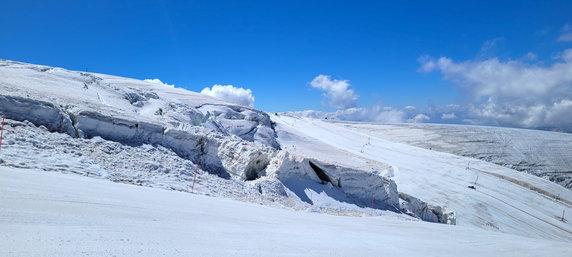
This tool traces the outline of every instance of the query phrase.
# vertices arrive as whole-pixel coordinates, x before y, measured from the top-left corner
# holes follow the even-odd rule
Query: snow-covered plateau
[[[242,255],[255,256],[280,255],[332,256],[426,255],[449,256],[571,256],[572,226],[566,218],[572,211],[572,193],[568,174],[571,169],[571,134],[539,131],[465,126],[418,126],[403,124],[387,125],[336,122],[281,114],[271,114],[190,91],[145,81],[4,60],[0,60],[0,112],[6,116],[0,155],[0,256],[167,256]],[[537,151],[542,146],[549,146],[546,151]]]

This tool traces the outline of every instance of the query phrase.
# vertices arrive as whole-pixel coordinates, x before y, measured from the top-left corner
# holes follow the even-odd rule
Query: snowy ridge
[[[268,114],[248,107],[233,104],[211,97],[182,89],[169,87],[150,82],[92,73],[71,71],[59,68],[55,68],[9,61],[0,61],[0,85],[3,96],[27,101],[27,105],[34,104],[48,108],[40,112],[28,113],[29,121],[47,119],[45,123],[55,123],[54,119],[47,115],[59,112],[63,116],[79,114],[96,110],[101,116],[141,123],[158,124],[167,128],[185,129],[190,125],[203,125],[210,128],[217,128],[218,132],[231,135],[237,132],[234,127],[242,127],[250,133],[235,134],[247,140],[254,141],[277,148]],[[4,102],[2,109],[8,112],[22,112],[22,106],[14,106],[9,102]],[[224,125],[234,119],[239,119],[245,121],[232,127]]]

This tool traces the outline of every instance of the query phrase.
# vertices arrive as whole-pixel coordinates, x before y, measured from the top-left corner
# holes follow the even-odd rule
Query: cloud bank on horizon
[[[467,93],[471,102],[466,106],[468,113],[473,119],[470,123],[476,123],[529,128],[572,128],[572,49],[567,49],[556,56],[553,63],[549,65],[533,64],[517,60],[502,61],[496,58],[492,58],[484,60],[473,60],[457,62],[447,57],[434,58],[430,57],[422,57],[420,72],[440,71],[444,79],[452,82]]]
[[[555,55],[549,64],[538,60],[534,53],[528,53],[518,60],[502,60],[489,54],[502,39],[493,39],[485,42],[478,56],[473,59],[459,61],[443,56],[438,58],[423,56],[419,58],[420,66],[418,72],[439,72],[443,79],[451,82],[466,95],[467,102],[462,105],[452,104],[437,107],[433,106],[422,110],[410,105],[402,107],[390,107],[377,104],[367,107],[357,107],[359,96],[354,90],[349,80],[332,79],[330,75],[319,74],[309,82],[309,86],[323,92],[322,105],[336,110],[329,112],[310,110],[290,113],[302,116],[364,122],[397,123],[407,122],[412,123],[434,122],[443,123],[455,123],[481,125],[495,125],[512,127],[550,129],[572,132],[572,49],[567,49]],[[230,102],[253,107],[254,97],[250,89],[238,88],[231,85],[213,85],[202,90],[201,93],[219,98]],[[572,28],[569,24],[563,27],[558,41],[572,41]],[[161,84],[166,84],[156,80]]]
[[[482,56],[473,60],[455,61],[448,57],[435,58],[428,56],[421,56],[419,72],[440,72],[444,80],[450,81],[466,94],[469,101],[462,105],[452,104],[420,110],[414,106],[406,106],[402,108],[386,107],[379,105],[368,107],[356,107],[356,102],[359,97],[352,89],[348,80],[335,80],[327,75],[319,75],[310,82],[310,86],[324,91],[325,105],[338,109],[332,112],[324,112],[308,110],[294,113],[303,116],[354,121],[391,123],[410,122],[416,123],[425,122],[457,123],[487,125],[496,125],[512,127],[549,129],[572,131],[572,49],[567,49],[554,56],[551,64],[545,66],[542,62],[530,63],[536,60],[536,55],[530,52],[520,60],[503,61],[493,56],[482,60]],[[559,41],[565,40],[567,30],[572,34],[572,28],[565,27]]]
[[[253,107],[255,99],[252,93],[252,90],[239,87],[235,87],[232,85],[222,85],[215,84],[211,88],[205,87],[200,93],[221,99],[225,101],[249,107]]]

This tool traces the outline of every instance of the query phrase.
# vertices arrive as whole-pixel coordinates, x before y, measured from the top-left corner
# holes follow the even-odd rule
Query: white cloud
[[[501,61],[496,58],[458,62],[446,57],[434,59],[423,56],[420,71],[426,71],[439,70],[443,75],[444,79],[451,81],[467,91],[472,102],[467,106],[471,115],[486,123],[520,127],[543,127],[572,128],[572,118],[564,118],[563,114],[572,117],[572,108],[569,104],[572,100],[572,49],[568,49],[557,56],[557,60],[551,65],[530,64],[520,61]]]
[[[572,42],[572,26],[571,24],[567,24],[561,29],[561,33],[557,40],[557,41],[562,42]]]
[[[416,110],[416,107],[414,106],[405,106],[404,109],[410,111]]]
[[[449,104],[445,106],[446,108],[454,110],[456,109],[460,109],[461,107],[460,105],[456,104]]]
[[[430,72],[436,69],[437,67],[437,65],[434,59],[431,57],[427,55],[425,55],[418,58],[418,60],[421,64],[421,66],[418,70],[418,72]]]
[[[340,109],[345,109],[349,108],[354,107],[356,102],[359,97],[356,95],[352,89],[349,89],[350,85],[348,80],[341,80],[331,79],[330,76],[324,75],[319,75],[310,82],[311,86],[317,89],[324,91],[324,95],[327,100],[326,105],[333,108]]]
[[[448,119],[456,119],[457,117],[455,113],[443,113],[441,117],[441,119],[445,120]]]
[[[322,119],[326,118],[331,119],[347,121],[364,122],[394,123],[400,123],[404,121],[404,112],[401,110],[388,107],[384,107],[380,105],[375,105],[368,108],[350,108],[343,110],[338,110],[334,112],[323,112],[310,110],[295,112],[290,112],[290,114],[306,117]]]
[[[430,117],[424,114],[419,114],[408,120],[408,122],[415,123],[422,123],[431,119]]]
[[[379,105],[376,105],[369,108],[351,108],[344,110],[339,110],[334,113],[335,117],[341,120],[367,122],[395,123],[403,122],[404,113],[400,110],[389,107],[383,107]]]
[[[203,89],[200,93],[214,97],[233,103],[253,107],[255,99],[250,89],[238,88],[231,85],[213,85],[212,88],[207,87]]]
[[[477,57],[477,59],[486,59],[494,56],[504,48],[504,42],[505,42],[504,38],[497,38],[489,40],[488,40],[484,42],[479,51]]]
[[[156,84],[165,86],[174,88],[175,86],[171,84],[168,84],[163,82],[159,79],[155,78],[156,79],[144,79],[144,81],[149,82]]]
[[[537,55],[531,52],[528,52],[524,57],[524,59],[530,60],[534,60],[537,59]]]

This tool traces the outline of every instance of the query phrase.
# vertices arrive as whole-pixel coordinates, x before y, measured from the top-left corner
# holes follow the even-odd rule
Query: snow
[[[196,183],[197,192],[291,207],[296,209],[312,207],[327,213],[375,213],[385,210],[415,214],[400,207],[395,182],[382,176],[383,172],[370,172],[285,154],[279,150],[273,125],[268,114],[252,109],[199,97],[194,92],[182,91],[177,98],[165,94],[175,89],[147,82],[88,73],[7,61],[3,61],[0,72],[7,77],[0,85],[8,94],[0,101],[0,105],[9,118],[8,125],[14,129],[6,138],[15,149],[3,161],[6,166],[35,168],[87,175],[103,174],[112,181],[184,191],[193,191]],[[326,192],[331,201],[312,202],[305,193],[307,188],[320,192]],[[266,176],[270,190],[261,190],[266,184],[246,182]],[[83,85],[79,93],[75,91],[69,95],[65,94],[71,84]],[[74,141],[72,161],[67,164],[69,141]],[[376,202],[373,212],[362,209],[372,200]],[[95,91],[96,98],[80,93],[88,90]],[[283,163],[289,157],[288,164],[269,168],[271,163]],[[72,137],[58,136],[51,132],[62,132]],[[30,151],[40,154],[30,158]],[[214,175],[197,177],[196,173]],[[202,184],[210,185],[207,189],[201,190]],[[43,89],[44,80],[51,85]],[[11,119],[30,122],[21,124]],[[160,156],[150,156],[150,152],[156,152]],[[48,128],[44,132],[35,126]],[[14,106],[16,100],[23,104]],[[21,110],[45,110],[38,112]],[[161,161],[161,155],[169,156]]]
[[[24,101],[27,106],[32,106],[32,112],[27,112],[28,119],[35,124],[40,125],[44,124],[46,119],[51,121],[65,119],[68,115],[75,116],[81,119],[82,114],[88,114],[96,110],[100,117],[109,117],[132,124],[140,123],[160,125],[166,128],[186,129],[188,124],[196,125],[209,123],[212,129],[212,123],[218,123],[216,116],[209,120],[208,111],[223,108],[223,112],[230,110],[235,113],[248,116],[251,123],[248,134],[244,135],[244,139],[276,147],[273,134],[269,135],[269,130],[273,132],[268,115],[263,112],[250,108],[226,102],[220,99],[178,88],[168,87],[152,82],[93,73],[72,71],[63,69],[4,60],[0,60],[0,88],[4,99],[1,108],[10,116],[18,116],[27,110],[20,105],[12,103]],[[222,126],[213,125],[223,129],[219,132],[230,134],[242,132],[232,129],[228,131]],[[64,124],[66,128],[61,128],[57,131],[71,130],[71,124]],[[92,124],[102,127],[106,124]],[[114,129],[119,127],[115,126],[108,129]],[[206,112],[201,112],[201,107]]]
[[[535,130],[495,127],[456,125],[430,124],[361,124],[353,123],[345,126],[391,141],[404,143],[425,148],[483,160],[542,177],[550,180],[570,189],[572,188],[572,152],[568,150],[572,148],[572,134]]]
[[[332,162],[340,156],[356,156],[378,162],[387,163],[393,167],[393,171],[387,173],[396,182],[398,191],[418,198],[428,203],[445,207],[456,212],[456,225],[497,231],[531,237],[564,240],[572,240],[572,224],[559,221],[563,209],[567,213],[572,213],[572,191],[543,179],[480,160],[434,151],[386,140],[366,131],[353,129],[345,123],[282,115],[273,115],[273,120],[277,123],[276,127],[280,145],[292,145],[298,154],[328,162]],[[478,175],[477,190],[468,189],[468,185],[473,185]],[[465,169],[469,160],[471,164],[470,170]],[[534,185],[533,189],[522,185]]]
[[[459,226],[450,226],[404,219],[399,216],[390,215],[375,217],[347,217],[280,209],[224,199],[122,184],[85,177],[40,171],[0,167],[0,227],[0,255],[5,256],[253,256],[415,256],[423,255],[440,256],[570,256],[572,252],[569,242],[535,239]]]
[[[561,218],[563,212],[572,213],[572,191],[550,181],[512,169],[534,167],[527,164],[514,166],[514,160],[524,159],[530,163],[553,154],[544,167],[566,168],[569,160],[566,154],[555,156],[568,142],[558,143],[555,136],[541,133],[465,127],[434,127],[334,122],[267,113],[185,90],[134,79],[0,60],[0,112],[7,115],[0,161],[0,255],[17,256],[91,255],[196,256],[213,255],[266,256],[270,255],[323,256],[436,255],[569,256],[572,225]],[[551,141],[550,150],[534,155],[515,151],[530,146],[538,147],[542,142],[522,138],[541,138]],[[517,142],[513,148],[506,147],[502,155],[480,148],[495,149],[509,133],[512,137],[507,141]],[[476,138],[477,142],[465,142],[468,134]]]

